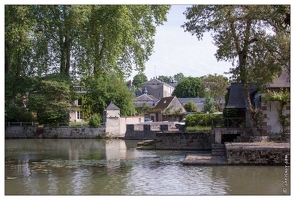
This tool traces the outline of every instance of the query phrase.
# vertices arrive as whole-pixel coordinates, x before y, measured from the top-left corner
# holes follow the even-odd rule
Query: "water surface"
[[[137,141],[80,139],[20,139],[18,140],[5,140],[5,195],[12,195],[220,195],[237,194],[242,195],[273,194],[277,195],[290,194],[290,169],[283,166],[183,166],[182,162],[188,153],[197,153],[190,151],[141,150],[136,150]]]

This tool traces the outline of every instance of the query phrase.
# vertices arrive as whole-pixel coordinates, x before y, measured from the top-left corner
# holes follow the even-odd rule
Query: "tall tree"
[[[31,36],[33,33],[33,28],[35,24],[31,10],[29,5],[5,5],[5,75],[9,75],[7,74],[18,76],[24,76],[29,65],[30,65],[30,61],[32,54],[32,41]]]
[[[217,51],[215,55],[218,60],[231,61],[234,67],[230,72],[235,80],[242,83],[246,105],[246,121],[248,126],[252,128],[254,132],[252,114],[253,109],[251,103],[248,87],[248,83],[253,83],[262,86],[268,83],[272,82],[273,78],[281,72],[281,66],[285,67],[288,60],[284,60],[284,62],[280,62],[277,55],[280,51],[278,43],[281,43],[277,36],[284,35],[288,38],[287,31],[281,31],[290,28],[287,26],[282,27],[278,24],[285,24],[286,15],[290,10],[289,6],[285,6],[282,13],[278,6],[266,5],[197,5],[188,8],[184,14],[188,20],[183,26],[185,30],[195,35],[200,40],[205,32],[211,32],[213,37],[214,43],[217,47]]]
[[[85,35],[82,35],[84,53],[85,57],[81,57],[81,61],[80,65],[84,66],[83,70],[87,74],[91,74],[98,75],[102,73],[107,73],[114,71],[129,76],[133,69],[140,72],[144,71],[144,64],[148,59],[152,52],[156,27],[166,21],[166,14],[171,6],[163,5],[98,5],[96,6],[91,6],[91,11],[88,16],[88,21],[85,25]]]
[[[98,113],[103,113],[103,110],[112,102],[120,108],[120,112],[122,116],[135,115],[135,109],[133,103],[134,99],[134,95],[132,91],[127,88],[122,76],[118,76],[115,72],[104,75],[88,77],[82,82],[86,85],[85,86],[87,93],[83,99],[84,101],[82,105],[82,112],[91,114]]]
[[[222,75],[216,75],[218,74],[211,75],[213,74],[208,74],[202,78],[203,80],[203,86],[207,92],[209,97],[215,98],[214,99],[214,101],[220,102],[224,97],[227,91],[227,89],[226,89],[229,85],[229,83],[228,78]]]
[[[142,83],[147,82],[145,81],[149,81],[148,80],[145,74],[144,73],[140,73],[136,75],[135,75],[133,79],[133,82],[132,82],[134,86],[136,86],[138,88],[142,88]]]
[[[184,78],[185,78],[184,74],[182,73],[178,73],[173,76],[174,80],[174,81],[178,82],[182,80]]]
[[[196,77],[186,77],[179,82],[175,88],[175,89],[172,94],[173,95],[178,97],[179,98],[188,98],[199,97],[199,95],[201,88],[201,82],[200,78]]]

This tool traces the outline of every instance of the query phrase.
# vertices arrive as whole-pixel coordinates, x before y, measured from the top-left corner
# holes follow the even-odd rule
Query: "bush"
[[[35,120],[30,112],[29,112],[25,109],[20,107],[14,106],[7,106],[5,109],[5,121],[10,122],[30,122]]]
[[[211,122],[213,118],[221,117],[223,115],[219,114],[191,114],[186,116],[186,127],[191,126],[189,127],[202,126],[211,126]]]
[[[88,125],[91,127],[96,128],[101,126],[101,122],[102,118],[101,115],[97,114],[94,114],[90,117]]]

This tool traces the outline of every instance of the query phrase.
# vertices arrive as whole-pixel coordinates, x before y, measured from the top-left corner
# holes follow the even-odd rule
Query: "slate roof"
[[[152,79],[146,82],[142,83],[143,86],[148,85],[164,85],[175,88],[173,86],[159,80],[155,78]]]
[[[137,97],[136,96],[136,101],[156,101],[154,102],[159,101],[157,98],[152,95],[144,94],[141,95]]]
[[[116,106],[116,105],[111,102],[106,109],[107,110],[120,110],[120,108]]]
[[[231,108],[244,109],[246,108],[246,104],[244,98],[244,96],[242,88],[242,84],[238,83],[230,83],[232,84],[228,87],[229,91],[229,94],[228,103],[226,106],[226,108]],[[256,93],[257,92],[257,88],[255,85],[251,85],[249,90],[250,96]]]
[[[290,88],[290,77],[288,73],[287,74],[286,70],[283,70],[281,74],[278,78],[274,79],[274,82],[273,83],[268,85],[268,88]]]
[[[176,96],[171,96],[169,97],[163,97],[153,109],[154,110],[149,111],[152,112],[160,112],[165,110],[169,105],[175,97]]]
[[[184,105],[185,104],[189,102],[189,101],[193,101],[195,103],[205,103],[206,99],[207,98],[179,98],[177,99],[181,102],[180,103]]]

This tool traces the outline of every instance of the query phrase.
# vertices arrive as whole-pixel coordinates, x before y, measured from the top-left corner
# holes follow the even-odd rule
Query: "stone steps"
[[[211,155],[214,156],[225,156],[226,154],[225,149],[225,145],[223,144],[212,144],[212,150]]]

